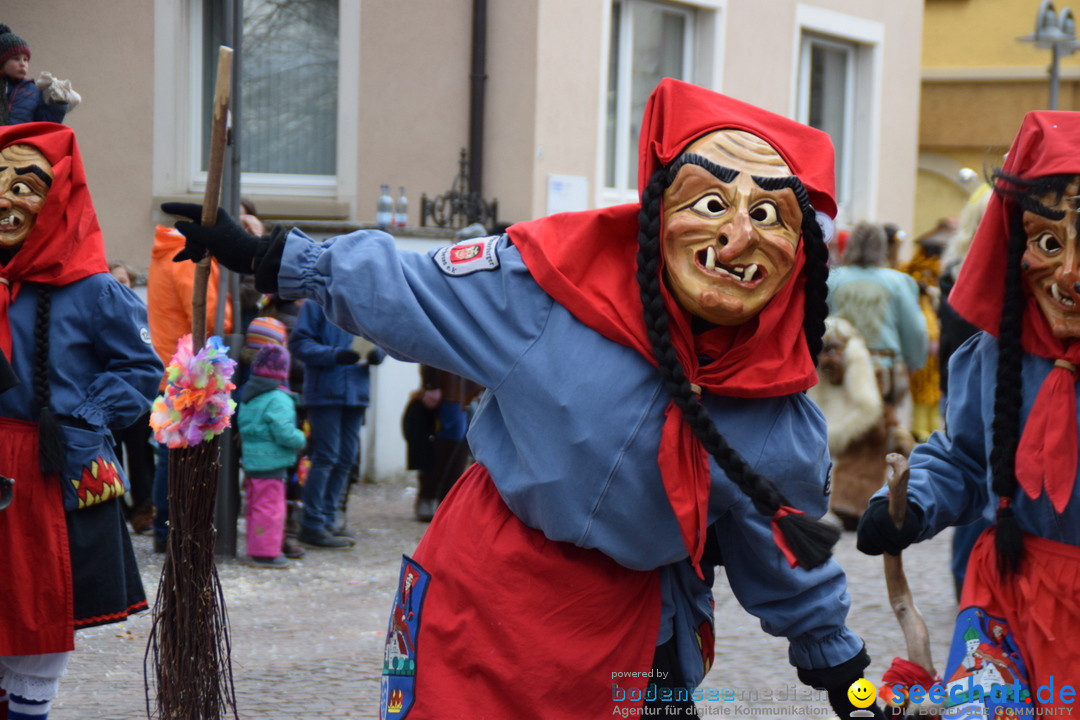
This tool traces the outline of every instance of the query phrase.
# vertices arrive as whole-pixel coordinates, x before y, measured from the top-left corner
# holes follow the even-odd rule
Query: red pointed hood
[[[583,322],[613,341],[635,348],[653,363],[651,347],[646,335],[636,273],[636,264],[639,203],[576,213],[565,213],[513,225],[508,232],[539,285]],[[827,134],[792,120],[698,86],[668,78],[661,81],[647,102],[639,145],[639,188],[644,188],[653,172],[674,160],[686,146],[703,135],[722,129],[746,130],[769,142],[803,183],[816,210],[835,217],[833,147]],[[780,395],[805,389],[816,382],[816,373],[802,331],[804,305],[803,250],[800,242],[794,277],[755,319],[734,328],[717,328],[696,338],[689,332],[689,319],[663,286],[666,305],[679,330],[673,339],[684,363],[695,365],[698,354],[716,358],[694,382],[718,392],[743,397]]]
[[[39,150],[53,166],[53,180],[44,204],[29,235],[12,259],[0,269],[0,343],[10,356],[11,340],[7,317],[7,308],[17,295],[23,283],[30,282],[61,286],[98,272],[107,272],[106,254],[102,235],[91,199],[81,158],[73,129],[63,125],[40,122],[0,127],[0,148],[21,144],[31,145]]]

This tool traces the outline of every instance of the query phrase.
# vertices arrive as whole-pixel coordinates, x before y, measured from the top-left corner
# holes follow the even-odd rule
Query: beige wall
[[[536,134],[533,151],[535,165],[532,173],[531,214],[517,219],[541,216],[546,212],[549,174],[581,176],[588,178],[590,202],[597,195],[597,154],[602,142],[600,134],[600,106],[603,96],[607,57],[602,55],[605,0],[544,0],[538,20],[539,63],[536,69]]]
[[[69,80],[84,100],[65,120],[75,130],[87,171],[90,189],[104,234],[109,260],[124,260],[141,271],[148,266],[153,233],[150,204],[152,131],[152,87],[153,3],[146,0],[115,0],[72,3],[64,0],[38,0],[22,3],[4,2],[0,19],[28,43],[31,50],[31,75],[44,71]]]
[[[485,140],[483,193],[486,199],[498,199],[500,220],[508,222],[533,218],[532,170],[537,139],[538,81],[537,59],[539,52],[537,26],[540,13],[539,0],[515,0],[509,3],[489,0],[486,69],[484,131]],[[583,0],[582,4],[589,4],[594,0]]]
[[[409,0],[406,12],[398,0],[363,0],[360,34],[342,27],[342,42],[360,42],[360,68],[340,68],[344,76],[354,78],[359,88],[359,128],[356,221],[373,222],[379,184],[390,183],[394,192],[404,184],[410,201],[410,223],[418,223],[420,194],[434,196],[449,190],[458,169],[458,149],[468,146],[469,81],[471,42],[471,0]]]

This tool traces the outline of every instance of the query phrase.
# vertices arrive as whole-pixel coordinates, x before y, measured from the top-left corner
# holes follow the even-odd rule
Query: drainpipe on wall
[[[469,191],[479,198],[483,196],[483,131],[485,67],[486,43],[486,0],[473,0],[473,20],[472,59],[470,81],[469,177],[470,183]],[[469,223],[476,222],[479,218],[470,216]]]

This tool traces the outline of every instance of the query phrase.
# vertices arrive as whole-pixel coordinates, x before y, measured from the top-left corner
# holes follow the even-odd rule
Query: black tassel
[[[833,547],[842,536],[839,529],[803,514],[791,512],[783,515],[776,522],[799,566],[810,569],[820,566],[830,559]]]
[[[61,427],[48,407],[43,407],[40,412],[38,425],[39,439],[39,453],[41,468],[43,475],[58,475],[63,471],[65,463],[65,453]]]
[[[1018,572],[1022,563],[1024,551],[1021,531],[1017,520],[1007,501],[1003,500],[998,508],[996,516],[995,545],[997,553],[997,566],[1000,575],[1004,578]]]

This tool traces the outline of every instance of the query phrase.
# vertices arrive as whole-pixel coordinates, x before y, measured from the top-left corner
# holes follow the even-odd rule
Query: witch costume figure
[[[18,384],[0,395],[0,475],[12,479],[10,504],[0,512],[0,573],[4,595],[0,605],[0,680],[9,720],[46,717],[74,644],[74,630],[119,621],[147,606],[120,500],[128,485],[113,450],[111,431],[128,426],[148,410],[163,369],[151,346],[143,302],[108,272],[102,235],[91,200],[75,136],[71,128],[51,123],[28,123],[0,128],[0,350],[10,359]]]
[[[1078,472],[1077,368],[1080,364],[1080,155],[1080,112],[1037,111],[1027,114],[1002,168],[993,175],[993,192],[948,301],[956,311],[980,330],[951,356],[946,433],[936,432],[911,454],[907,520],[900,531],[889,521],[885,498],[872,499],[858,530],[858,547],[869,554],[896,553],[912,543],[930,538],[947,527],[985,519],[993,523],[974,544],[959,602],[960,610],[945,675],[951,704],[984,703],[984,713],[1063,714],[1076,700],[1053,689],[1080,679],[1080,655],[1075,642],[1080,620],[1080,490]],[[987,700],[995,683],[1001,690],[997,698]],[[974,689],[981,685],[986,697],[979,699]]]
[[[828,690],[835,707],[847,718],[846,692],[869,662],[861,640],[844,624],[849,604],[844,574],[829,554],[838,532],[819,523],[828,503],[826,427],[818,408],[802,393],[813,383],[826,312],[826,238],[834,213],[832,143],[817,130],[696,86],[669,79],[660,82],[646,108],[639,152],[640,203],[553,216],[512,226],[504,235],[469,240],[424,254],[399,251],[386,233],[363,230],[320,243],[280,227],[264,238],[248,237],[223,213],[213,229],[178,221],[189,242],[182,257],[199,258],[207,249],[227,267],[255,272],[258,289],[319,303],[336,324],[372,340],[398,357],[439,367],[488,387],[467,434],[476,460],[442,502],[414,555],[405,558],[391,622],[382,680],[383,718],[597,718],[654,705],[670,716],[693,712],[693,692],[713,662],[712,589],[716,565],[723,565],[734,593],[769,633],[790,638],[790,660],[806,683]],[[165,204],[163,211],[197,219],[198,205]]]

